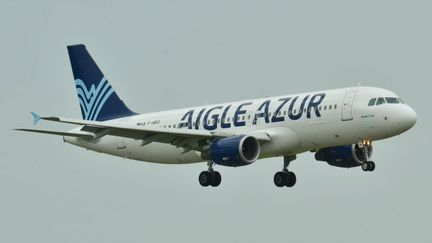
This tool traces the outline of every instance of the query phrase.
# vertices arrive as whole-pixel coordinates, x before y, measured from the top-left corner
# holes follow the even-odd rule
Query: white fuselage
[[[349,88],[338,89],[282,96],[227,103],[137,115],[110,121],[151,128],[182,129],[205,130],[218,133],[237,134],[265,134],[272,138],[270,142],[261,144],[260,158],[288,155],[292,155],[321,148],[344,145],[353,144],[363,140],[374,141],[398,135],[413,126],[416,120],[416,114],[408,105],[400,103],[387,103],[369,106],[369,101],[374,98],[384,97],[397,98],[395,94],[385,89],[368,87],[353,87]],[[200,162],[204,161],[199,152],[193,150],[185,152],[183,148],[166,143],[153,142],[143,145],[142,140],[111,136],[105,136],[93,141],[69,137],[64,137],[65,142],[96,151],[137,160],[160,163],[178,164]]]

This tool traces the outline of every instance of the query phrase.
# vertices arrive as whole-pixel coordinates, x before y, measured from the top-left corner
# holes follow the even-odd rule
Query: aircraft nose
[[[404,117],[403,122],[406,127],[406,129],[409,129],[414,126],[417,121],[417,115],[416,113],[411,107],[407,106],[404,112]]]

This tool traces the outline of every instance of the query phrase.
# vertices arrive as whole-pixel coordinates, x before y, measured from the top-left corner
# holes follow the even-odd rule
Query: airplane
[[[240,101],[143,114],[136,113],[129,109],[116,93],[82,43],[67,47],[75,83],[82,119],[74,119],[52,116],[41,116],[32,112],[34,126],[41,120],[70,124],[79,126],[71,130],[63,132],[59,131],[31,129],[14,129],[21,131],[41,133],[62,136],[64,142],[95,151],[134,160],[167,164],[183,164],[207,162],[207,170],[202,171],[198,177],[199,185],[217,187],[221,182],[221,174],[213,168],[214,164],[231,167],[239,167],[249,165],[260,159],[274,157],[283,157],[282,170],[275,173],[273,181],[277,187],[292,187],[297,183],[296,175],[288,169],[290,163],[295,160],[297,155],[309,151],[314,153],[316,160],[325,162],[333,166],[346,168],[359,167],[364,171],[373,171],[376,165],[371,159],[373,152],[372,142],[396,136],[413,127],[417,120],[416,112],[402,100],[399,96],[388,90],[374,87],[352,87]]]

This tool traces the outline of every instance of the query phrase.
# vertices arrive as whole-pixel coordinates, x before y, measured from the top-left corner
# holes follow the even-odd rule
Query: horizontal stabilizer
[[[62,136],[74,137],[81,138],[93,139],[94,137],[94,136],[88,133],[80,133],[64,132],[52,131],[46,130],[28,129],[15,129],[13,130],[19,131],[32,132],[46,134]]]
[[[33,119],[33,125],[35,125],[41,120],[41,116],[36,113],[32,112],[31,112]]]

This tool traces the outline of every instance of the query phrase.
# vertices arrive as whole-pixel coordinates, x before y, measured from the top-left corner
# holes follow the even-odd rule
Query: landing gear
[[[296,158],[295,154],[291,156],[284,156],[284,163],[283,170],[278,172],[274,175],[274,184],[278,187],[282,187],[286,186],[289,187],[293,187],[296,183],[296,175],[292,172],[288,170],[288,165],[289,167],[290,162],[296,159]]]
[[[296,182],[296,175],[292,172],[285,172],[279,171],[281,172],[277,172],[274,176],[274,182],[277,187],[281,187],[285,186],[290,187],[294,186]]]
[[[357,145],[360,149],[363,154],[364,163],[361,163],[361,167],[363,171],[374,171],[375,167],[375,163],[373,161],[369,161],[372,155],[372,142],[368,140],[364,140],[364,141],[357,143]]]
[[[365,161],[367,162],[363,162],[361,165],[363,171],[374,171],[375,167],[375,163],[372,161]]]
[[[216,187],[220,185],[221,181],[221,176],[219,172],[213,170],[213,163],[215,162],[208,162],[208,167],[209,165],[208,171],[202,171],[199,175],[199,182],[201,186],[205,187],[209,186]]]

